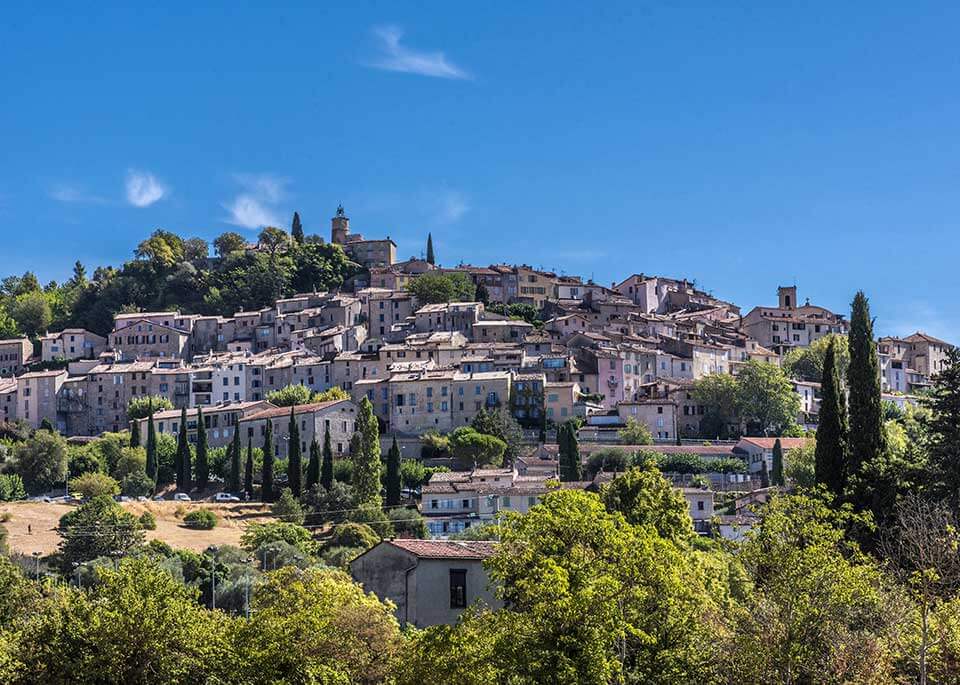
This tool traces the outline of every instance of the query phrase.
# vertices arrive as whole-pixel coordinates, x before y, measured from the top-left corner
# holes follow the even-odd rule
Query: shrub
[[[420,462],[414,459],[406,459],[401,461],[400,470],[401,480],[403,487],[412,489],[420,486],[426,483],[429,478],[428,472],[425,466]]]
[[[21,476],[17,474],[4,474],[0,476],[0,501],[12,501],[21,500],[26,498],[26,491]]]
[[[330,539],[326,542],[326,547],[359,547],[365,550],[370,548],[377,544],[380,539],[376,532],[368,525],[361,523],[348,522],[336,525],[333,529]]]
[[[103,473],[95,472],[88,472],[69,481],[69,488],[71,492],[78,492],[85,498],[91,498],[103,495],[112,496],[120,493],[120,484],[113,478]]]
[[[345,459],[334,460],[333,467],[334,480],[344,483],[352,483],[353,469],[354,465],[352,460]]]
[[[321,556],[321,560],[329,566],[346,569],[350,561],[366,551],[364,548],[356,547],[332,547],[324,550]]]
[[[145,511],[140,515],[139,520],[141,527],[145,530],[156,530],[156,520],[154,515],[149,511]]]
[[[394,535],[394,527],[385,513],[379,507],[370,505],[363,505],[348,513],[348,520],[358,523],[364,523],[374,530],[381,539],[387,538]]]
[[[214,528],[217,524],[217,517],[213,512],[207,509],[196,509],[185,516],[183,520],[189,527],[204,530],[209,530]]]
[[[449,456],[449,441],[447,437],[433,431],[429,431],[421,436],[421,457],[425,459],[445,458]]]
[[[127,409],[127,416],[129,420],[141,419],[147,417],[151,410],[155,412],[174,408],[172,402],[167,398],[163,396],[138,396],[130,400]]]
[[[121,483],[121,490],[122,494],[133,497],[148,496],[153,492],[155,485],[152,479],[143,471],[126,474]]]
[[[424,539],[429,537],[428,527],[424,518],[415,508],[394,508],[389,511],[388,517],[394,528],[397,535],[400,536]]]
[[[244,548],[251,552],[256,550],[263,545],[278,541],[282,541],[294,546],[306,555],[311,555],[316,552],[317,546],[309,531],[300,525],[282,522],[273,522],[262,524],[251,524],[241,537],[241,543]]]
[[[4,523],[8,522],[13,519],[12,513],[8,511],[4,511],[0,516],[0,522]]]
[[[659,465],[661,471],[665,473],[690,474],[702,474],[709,470],[707,465],[702,458],[694,454],[675,454],[664,456]]]
[[[624,444],[639,445],[646,445],[653,444],[653,438],[651,432],[646,424],[634,418],[628,418],[625,427],[618,432],[618,436]]]
[[[271,509],[272,514],[282,521],[290,523],[302,524],[305,518],[302,506],[298,500],[294,497],[290,488],[284,488],[279,498],[273,505]]]
[[[613,447],[606,447],[593,451],[587,461],[585,471],[587,476],[592,479],[599,471],[612,472],[621,472],[626,471],[630,464],[630,458],[627,452],[622,449]]]

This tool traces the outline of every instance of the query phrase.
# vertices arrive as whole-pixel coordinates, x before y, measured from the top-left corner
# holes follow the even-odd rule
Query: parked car
[[[214,502],[241,502],[240,498],[230,493],[226,492],[218,492],[214,497]]]
[[[176,501],[192,501],[190,496],[185,493],[176,493],[173,498]]]
[[[138,502],[147,502],[148,500],[149,499],[145,496],[138,496],[137,499]]]
[[[152,499],[155,501],[164,501],[164,497],[163,496],[158,494],[159,495],[155,495]]]

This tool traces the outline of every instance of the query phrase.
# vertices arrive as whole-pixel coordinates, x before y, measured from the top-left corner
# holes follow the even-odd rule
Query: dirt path
[[[156,530],[147,532],[147,540],[160,539],[173,546],[201,551],[212,545],[238,545],[245,526],[252,522],[260,522],[272,520],[266,507],[249,504],[235,504],[160,502],[123,502],[123,508],[138,516],[146,510],[153,512],[157,522]],[[60,541],[56,530],[60,517],[75,508],[75,505],[35,502],[13,502],[0,505],[0,514],[8,511],[12,518],[3,524],[8,532],[8,544],[11,551],[29,554],[39,552],[45,555],[56,551]],[[182,517],[197,507],[213,510],[219,518],[218,525],[212,530],[198,530],[182,526]]]

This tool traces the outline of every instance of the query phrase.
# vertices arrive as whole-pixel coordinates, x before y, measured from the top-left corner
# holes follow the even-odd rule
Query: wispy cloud
[[[155,203],[169,193],[168,188],[151,173],[130,169],[127,174],[125,186],[127,202],[132,205],[139,208],[145,208]]]
[[[436,219],[438,223],[449,224],[456,223],[471,209],[466,196],[462,193],[454,190],[448,190],[440,193],[435,200],[437,205],[437,212]]]
[[[427,52],[415,50],[401,44],[403,30],[396,26],[389,25],[376,27],[372,30],[380,42],[381,56],[370,64],[374,67],[386,70],[447,79],[471,79],[470,74],[448,60],[443,52]]]
[[[230,224],[250,229],[254,229],[269,225],[278,226],[282,223],[275,205],[286,197],[286,186],[290,180],[270,174],[234,174],[234,180],[244,189],[230,201],[222,205],[229,215],[224,221]]]
[[[50,188],[48,192],[49,197],[59,202],[66,203],[107,204],[107,199],[90,193],[81,187],[74,185],[61,183]]]

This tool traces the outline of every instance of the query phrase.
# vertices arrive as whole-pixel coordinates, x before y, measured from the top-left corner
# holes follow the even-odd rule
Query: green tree
[[[299,384],[292,384],[272,392],[268,393],[266,397],[267,401],[275,405],[285,407],[312,403],[312,393],[310,389],[303,385]]]
[[[249,498],[253,496],[253,480],[254,462],[252,442],[252,437],[248,436],[248,440],[246,458],[244,477],[244,490]]]
[[[774,443],[772,463],[772,468],[771,481],[772,485],[781,487],[785,485],[784,478],[783,448],[779,437]]]
[[[445,273],[427,272],[418,276],[408,284],[407,291],[416,296],[419,305],[453,302],[475,301],[476,289],[471,279],[466,274],[458,272]]]
[[[493,436],[506,443],[506,449],[504,453],[504,459],[512,463],[520,454],[523,444],[523,434],[522,429],[516,420],[505,407],[499,406],[488,409],[481,409],[473,418],[470,425],[478,432]]]
[[[558,426],[558,443],[561,481],[567,482],[578,481],[582,479],[582,468],[578,442],[576,424],[567,421]]]
[[[309,459],[306,474],[305,489],[309,490],[319,482],[320,478],[320,447],[315,437],[311,441],[309,449]]]
[[[262,450],[263,454],[261,489],[261,497],[264,502],[269,502],[273,500],[273,469],[275,456],[274,445],[272,434],[272,419],[268,418],[265,422],[265,430]]]
[[[846,380],[850,358],[847,338],[839,334],[832,333],[815,340],[807,347],[796,347],[788,351],[782,361],[782,365],[787,375],[798,380],[818,383],[822,382],[824,367],[824,361],[827,349],[831,343],[835,343],[835,365],[842,380]]]
[[[451,455],[465,468],[501,465],[506,447],[506,443],[495,436],[481,433],[468,426],[460,426],[448,435]]]
[[[843,496],[848,475],[848,430],[845,394],[835,362],[835,342],[828,346],[824,360],[824,368],[815,457],[816,482],[823,485],[836,496]]]
[[[652,445],[654,442],[651,432],[646,424],[635,418],[628,418],[624,427],[618,431],[618,437],[623,444],[632,445]]]
[[[302,244],[304,241],[304,234],[299,213],[295,211],[293,217],[291,227],[291,235],[294,241],[298,244]]]
[[[322,456],[322,464],[320,482],[324,489],[329,491],[333,482],[333,460],[330,431],[327,427],[324,436],[324,440]]]
[[[428,232],[428,237],[426,249],[426,260],[429,264],[434,265],[435,261],[434,249],[432,239],[432,234]]]
[[[230,474],[228,486],[230,492],[235,493],[239,493],[241,489],[241,453],[240,432],[239,427],[236,427],[233,433],[230,450]]]
[[[662,538],[681,542],[690,540],[694,533],[687,503],[683,495],[668,482],[654,465],[649,463],[642,467],[632,467],[602,488],[600,496],[608,512],[620,512],[629,524],[640,526],[651,525]]]
[[[871,507],[872,502],[866,501],[868,484],[860,475],[865,464],[882,460],[886,454],[885,434],[883,428],[879,364],[868,300],[863,292],[859,290],[853,301],[848,342],[850,357],[848,373],[849,405],[849,473],[856,507]]]
[[[120,485],[116,480],[106,474],[102,473],[88,472],[70,480],[69,487],[71,493],[75,492],[80,493],[83,498],[91,498],[103,495],[112,496],[120,493],[121,490]]]
[[[158,483],[158,468],[159,464],[157,454],[157,439],[156,435],[152,408],[151,407],[148,416],[146,452],[146,474],[154,483]]]
[[[189,480],[190,449],[188,440],[186,407],[182,407],[181,413],[175,464],[176,482],[176,486],[178,490],[189,490],[190,485]]]
[[[57,433],[44,430],[37,430],[30,439],[16,447],[14,454],[14,472],[21,476],[28,489],[33,492],[38,492],[48,490],[56,485],[65,483],[68,471],[68,456],[66,440]]]
[[[298,524],[285,522],[272,522],[270,523],[254,523],[246,527],[241,537],[241,544],[248,552],[255,552],[265,545],[277,542],[283,542],[295,547],[303,554],[307,556],[313,556],[318,551],[318,547],[309,530]]]
[[[394,507],[400,504],[401,498],[401,477],[400,473],[401,455],[399,447],[396,438],[394,436],[391,447],[387,454],[386,473],[386,505],[389,507]]]
[[[29,337],[35,337],[46,331],[52,322],[53,317],[48,296],[40,291],[33,291],[18,296],[14,301],[10,313],[20,329]]]
[[[279,498],[271,508],[271,513],[282,521],[299,525],[302,525],[304,521],[304,515],[302,507],[290,488],[284,488]]]
[[[772,431],[779,434],[787,427],[795,424],[800,411],[800,400],[781,368],[773,364],[750,360],[743,367],[737,377],[737,402],[741,415],[763,435],[767,435]]]
[[[934,378],[934,385],[924,403],[932,412],[928,422],[930,475],[932,490],[948,502],[954,512],[960,511],[960,348],[948,348],[946,364]]]
[[[697,403],[705,407],[705,412],[700,421],[702,437],[728,439],[731,435],[731,425],[738,423],[738,387],[736,377],[728,374],[709,374],[695,381],[693,388],[693,397]]]
[[[202,413],[202,407],[197,407],[197,437],[195,467],[197,488],[202,492],[206,489],[209,483],[209,464],[208,445],[204,420]],[[238,433],[238,426],[234,431]]]
[[[291,407],[290,421],[289,426],[289,451],[287,469],[288,482],[294,496],[298,498],[302,493],[302,451],[299,426],[295,414],[295,407]]]
[[[141,439],[140,430],[140,426],[138,421],[131,421],[130,441],[129,442],[130,446],[135,448],[140,447]]]
[[[372,505],[380,508],[381,502],[381,494],[380,475],[382,462],[378,423],[373,411],[373,406],[365,396],[361,401],[356,422],[356,432],[360,437],[360,445],[359,454],[352,455],[354,463],[353,485],[358,505]]]
[[[144,536],[136,516],[126,511],[109,496],[98,496],[61,517],[58,529],[61,540],[59,551],[59,558],[63,569],[68,572],[72,571],[73,563],[82,563],[103,556],[116,558],[125,554],[135,547],[143,543]]]
[[[243,251],[247,243],[246,239],[238,233],[234,232],[226,232],[217,237],[213,242],[215,251],[219,257],[224,258],[233,253]]]
[[[816,485],[815,462],[816,442],[809,439],[804,446],[791,449],[785,454],[784,473],[785,479],[792,486],[810,489]]]

